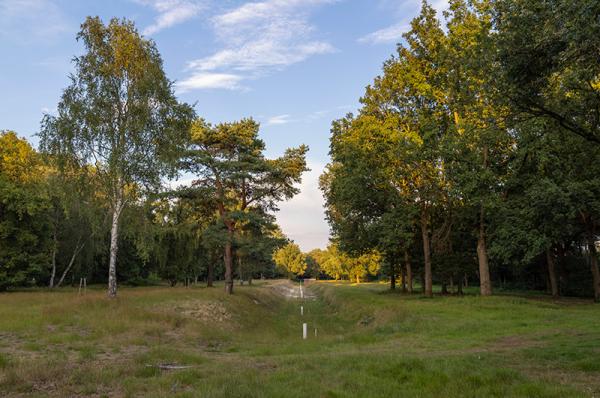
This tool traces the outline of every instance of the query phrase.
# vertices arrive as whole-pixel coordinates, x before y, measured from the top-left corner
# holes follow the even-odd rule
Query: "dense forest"
[[[443,16],[425,2],[401,43],[360,100],[361,109],[331,124],[330,161],[320,181],[332,234],[329,248],[305,253],[282,234],[273,217],[279,203],[296,195],[306,165],[307,146],[288,149],[280,158],[267,159],[258,124],[252,118],[214,125],[199,116],[191,105],[178,102],[154,42],[140,35],[131,21],[114,19],[105,25],[99,18],[86,18],[77,37],[86,51],[73,59],[75,70],[62,94],[56,114],[42,116],[38,149],[12,131],[0,133],[0,290],[33,286],[60,287],[86,278],[88,283],[107,283],[110,297],[117,295],[117,282],[144,284],[166,281],[172,285],[224,280],[227,294],[233,292],[234,278],[251,283],[253,278],[284,276],[348,279],[357,283],[369,279],[388,279],[393,290],[399,280],[403,290],[412,293],[416,282],[428,297],[439,284],[442,293],[462,293],[465,287],[479,284],[481,295],[491,295],[494,288],[545,290],[554,296],[571,295],[600,298],[600,276],[597,251],[600,199],[600,21],[600,3],[589,0],[543,2],[519,0],[453,0]],[[192,184],[178,187],[177,176],[193,176]]]
[[[86,53],[74,59],[76,71],[61,98],[56,115],[45,115],[41,124],[39,152],[12,131],[3,131],[0,137],[0,289],[28,286],[58,287],[85,278],[87,283],[108,282],[110,297],[117,294],[117,280],[131,284],[168,281],[171,285],[197,283],[199,279],[211,286],[215,279],[225,279],[227,293],[232,293],[234,275],[250,284],[253,277],[273,277],[280,274],[272,258],[273,251],[287,242],[272,216],[278,201],[290,198],[298,192],[296,185],[307,168],[305,158],[308,147],[289,148],[281,158],[269,159],[264,157],[265,144],[259,137],[259,125],[251,119],[213,125],[198,117],[190,105],[178,102],[163,71],[161,58],[153,42],[142,37],[130,21],[113,19],[105,26],[99,18],[90,18],[82,24],[78,39],[84,43]],[[172,179],[183,173],[194,178],[190,186],[178,186]]]
[[[599,4],[593,1],[554,1],[550,2],[501,0],[493,1],[452,1],[441,21],[434,9],[424,2],[420,15],[414,19],[395,55],[385,62],[383,71],[365,91],[359,111],[333,123],[330,149],[331,161],[321,181],[336,246],[331,248],[357,256],[375,250],[383,254],[382,271],[392,280],[401,275],[404,289],[411,291],[414,277],[421,281],[424,294],[431,297],[433,283],[441,285],[442,291],[460,290],[471,281],[479,281],[481,295],[492,295],[493,286],[546,290],[554,296],[569,295],[600,296],[597,245],[600,198],[600,66],[597,49],[600,43]]]

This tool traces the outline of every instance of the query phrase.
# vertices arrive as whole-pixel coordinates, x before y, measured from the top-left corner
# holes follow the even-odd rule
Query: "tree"
[[[492,294],[487,235],[488,213],[500,197],[514,141],[504,123],[509,109],[500,99],[502,95],[494,77],[499,74],[493,58],[495,52],[493,47],[490,2],[485,0],[481,1],[452,0],[446,16],[448,29],[445,60],[448,72],[444,92],[454,126],[448,132],[444,146],[447,173],[452,187],[451,195],[455,206],[460,206],[471,212],[475,227],[473,232],[477,237],[477,255],[479,268],[480,292],[484,296]]]
[[[162,198],[153,204],[151,212],[154,239],[151,243],[152,257],[156,260],[159,276],[169,281],[170,285],[174,286],[180,281],[188,281],[197,277],[204,265],[201,258],[206,256],[202,247],[201,235],[203,226],[197,219],[195,209],[185,200],[166,198]]]
[[[424,262],[426,295],[432,296],[432,270],[431,247],[432,219],[435,209],[441,205],[447,195],[445,168],[440,147],[450,125],[443,82],[447,73],[443,60],[445,36],[433,9],[425,3],[420,16],[413,20],[410,31],[405,36],[407,47],[399,45],[397,55],[384,63],[383,75],[376,78],[361,100],[363,106],[356,118],[351,115],[333,124],[331,144],[332,162],[321,182],[327,202],[329,220],[344,250],[348,242],[362,240],[362,249],[375,248],[379,239],[379,249],[394,252],[381,243],[393,236],[380,239],[366,232],[375,229],[383,230],[380,222],[389,221],[392,214],[401,215],[403,224],[409,232],[397,235],[399,246],[407,247],[413,235],[412,226],[415,213],[420,227]],[[390,267],[391,275],[396,271]],[[366,243],[373,236],[372,242]]]
[[[162,66],[162,61],[154,42],[141,37],[132,23],[126,20],[112,19],[107,26],[97,17],[88,17],[82,25],[77,39],[82,41],[86,50],[85,54],[74,58],[76,72],[71,78],[71,85],[63,92],[58,108],[58,116],[46,115],[42,121],[41,146],[45,151],[58,155],[68,154],[76,158],[80,164],[92,164],[102,182],[102,187],[110,205],[111,219],[108,295],[114,298],[117,293],[116,266],[119,232],[119,223],[122,212],[132,198],[131,192],[136,192],[139,198],[147,191],[159,189],[162,176],[174,173],[174,164],[189,136],[189,125],[195,114],[189,105],[178,103],[174,95],[171,82],[166,78]]]
[[[300,276],[304,274],[307,268],[306,256],[301,251],[298,245],[293,243],[289,243],[273,253],[273,259],[277,265],[290,275],[295,275]]]
[[[316,248],[318,249],[314,249],[307,253],[307,269],[306,273],[312,278],[319,279],[322,273],[321,264],[323,259],[326,252],[324,250]]]
[[[320,267],[323,272],[330,277],[334,278],[336,281],[340,279],[344,276],[343,256],[339,249],[337,244],[330,244],[326,250],[323,254],[320,259]]]
[[[47,215],[50,208],[50,201],[45,189],[43,164],[39,155],[25,140],[20,138],[13,131],[0,131],[0,290],[5,290],[9,287],[30,284],[46,275],[52,244],[50,237],[50,223]]]
[[[503,72],[503,94],[513,102],[516,111],[515,116],[521,118],[535,117],[552,121],[555,126],[592,142],[600,143],[600,64],[597,57],[600,44],[600,27],[597,17],[600,13],[600,4],[595,0],[501,0],[495,2],[494,21],[497,60]]]
[[[242,225],[240,233],[235,243],[235,249],[239,265],[239,274],[240,280],[246,280],[251,284],[255,275],[263,275],[274,268],[273,253],[287,243],[287,241],[276,223],[273,215],[254,209],[248,213],[247,222]]]
[[[299,191],[294,185],[300,182],[302,173],[307,170],[305,156],[309,148],[303,145],[297,148],[287,149],[282,158],[268,159],[264,157],[265,143],[258,138],[259,124],[251,119],[244,119],[238,122],[220,124],[213,126],[198,118],[192,125],[192,144],[186,154],[183,168],[197,176],[191,190],[215,207],[220,221],[227,231],[224,243],[225,289],[228,294],[233,294],[233,249],[236,236],[253,210],[265,212],[277,210],[277,202],[293,197]]]
[[[344,261],[347,275],[349,280],[355,280],[357,284],[368,275],[376,275],[380,270],[382,258],[381,259],[381,254],[376,251],[371,251],[373,252],[366,253],[360,256],[356,257],[345,256]]]

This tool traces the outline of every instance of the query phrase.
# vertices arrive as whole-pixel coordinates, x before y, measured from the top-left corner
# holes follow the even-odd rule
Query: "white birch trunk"
[[[116,262],[117,257],[118,245],[119,223],[120,214],[122,209],[122,194],[119,192],[113,211],[111,230],[110,258],[109,263],[108,290],[108,296],[111,298],[115,298],[117,294]]]

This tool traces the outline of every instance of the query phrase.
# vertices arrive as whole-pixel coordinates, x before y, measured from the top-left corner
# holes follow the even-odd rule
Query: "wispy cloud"
[[[410,25],[406,23],[399,23],[376,31],[366,35],[358,39],[359,44],[360,43],[378,44],[395,42],[399,41],[402,37],[402,35],[410,29]]]
[[[266,124],[269,125],[282,125],[287,124],[291,121],[290,119],[290,115],[286,114],[282,114],[284,115],[279,115],[268,118]]]
[[[332,117],[341,116],[340,111],[347,111],[355,107],[348,105],[344,105],[328,109],[319,110],[307,113],[303,115],[296,115],[284,114],[263,118],[264,124],[268,126],[279,125],[283,125],[293,123],[311,123],[326,118],[330,119]]]
[[[421,0],[406,0],[393,3],[393,7],[401,17],[399,21],[390,26],[372,32],[356,40],[362,44],[381,44],[396,43],[400,41],[404,33],[410,30],[410,21],[420,12]],[[442,12],[448,8],[448,0],[433,0],[428,3],[438,12],[438,16],[442,17]],[[385,8],[389,8],[392,4],[384,0]]]
[[[176,83],[176,89],[178,93],[182,93],[196,89],[224,89],[233,90],[241,88],[240,83],[242,77],[234,74],[222,73],[196,72],[184,80]]]
[[[198,74],[207,72],[228,74],[237,76],[239,81],[256,78],[293,64],[301,62],[314,55],[330,53],[335,51],[334,47],[326,41],[314,39],[315,28],[309,21],[309,14],[314,7],[335,2],[337,0],[266,0],[264,1],[247,3],[239,7],[215,16],[211,20],[212,27],[219,42],[223,44],[224,48],[211,55],[189,62],[188,66],[191,73],[189,79],[194,79]],[[187,78],[181,84],[187,84]]]
[[[197,16],[207,5],[202,1],[184,0],[136,0],[136,2],[143,5],[152,7],[158,14],[153,24],[147,27],[143,31],[143,35],[152,35],[162,30],[189,20]]]
[[[68,31],[68,24],[63,14],[57,5],[52,0],[0,0],[0,39],[7,39],[12,42],[27,43],[37,41],[50,41],[56,39],[59,35]]]

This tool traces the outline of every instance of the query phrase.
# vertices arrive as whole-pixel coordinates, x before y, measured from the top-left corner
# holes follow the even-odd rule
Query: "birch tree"
[[[174,95],[172,85],[165,75],[160,55],[154,42],[141,36],[131,21],[113,19],[106,25],[97,17],[88,17],[82,25],[77,38],[84,45],[85,53],[74,58],[75,72],[70,77],[71,83],[64,91],[58,106],[58,116],[46,115],[42,121],[41,140],[41,149],[57,154],[69,153],[82,164],[92,164],[101,178],[103,190],[110,205],[111,230],[108,281],[108,297],[117,297],[117,275],[116,268],[119,233],[119,221],[123,210],[131,199],[130,192],[134,190],[142,197],[145,191],[159,189],[162,176],[174,173],[174,161],[186,142],[194,112],[189,105],[179,103]]]

